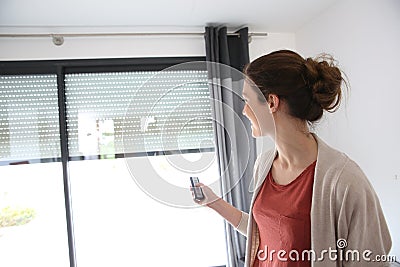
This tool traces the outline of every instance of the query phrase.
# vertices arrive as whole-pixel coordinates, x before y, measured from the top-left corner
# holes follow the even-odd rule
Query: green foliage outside
[[[18,208],[7,206],[0,210],[0,228],[3,227],[15,226],[27,224],[29,222],[34,218],[36,214],[34,209],[28,208]]]

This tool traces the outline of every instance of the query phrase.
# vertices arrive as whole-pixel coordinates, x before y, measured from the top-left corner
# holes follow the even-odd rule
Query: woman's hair
[[[323,109],[333,113],[338,107],[341,101],[342,95],[342,82],[347,85],[346,81],[343,79],[341,70],[336,66],[333,58],[327,55],[323,55],[314,59],[310,58],[305,59],[293,51],[285,50],[280,50],[260,57],[245,66],[244,72],[259,89],[263,95],[263,99],[267,99],[270,94],[275,94],[288,105],[289,114],[299,119],[311,122],[319,121],[323,114]]]

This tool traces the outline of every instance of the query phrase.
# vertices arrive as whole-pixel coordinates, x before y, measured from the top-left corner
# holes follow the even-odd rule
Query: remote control
[[[202,200],[204,199],[204,195],[202,189],[196,185],[200,182],[199,181],[198,177],[190,177],[190,179],[194,194],[194,199],[197,200]]]

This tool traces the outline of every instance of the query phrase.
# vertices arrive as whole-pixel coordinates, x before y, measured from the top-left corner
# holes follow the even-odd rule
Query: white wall
[[[314,56],[322,52],[330,53],[337,59],[347,75],[351,86],[347,103],[338,112],[331,115],[318,126],[318,132],[327,142],[343,151],[356,161],[366,173],[374,187],[380,199],[391,232],[393,243],[391,254],[396,255],[400,260],[400,201],[400,117],[400,84],[398,80],[400,76],[400,0],[347,0],[339,2],[311,21],[296,32],[296,49],[305,56]]]
[[[268,36],[264,37],[258,37],[256,36],[252,37],[249,47],[250,61],[251,61],[259,57],[275,50],[282,49],[295,49],[295,33],[268,33]]]
[[[187,56],[201,56],[205,55],[205,51],[203,38],[199,36],[189,36],[184,38],[168,37],[107,37],[65,38],[65,43],[61,46],[55,46],[52,42],[51,38],[6,38],[0,39],[0,60],[32,60],[55,59],[75,59],[98,58],[114,58],[137,57]]]
[[[205,56],[205,50],[204,37],[200,35],[190,35],[186,36],[170,36],[110,37],[65,37],[63,46],[55,46],[50,37],[40,38],[0,38],[0,60],[33,60],[56,59],[110,58],[133,57],[152,57],[175,56]],[[253,59],[268,51],[281,48],[294,48],[294,34],[278,33],[271,33],[266,37],[253,37],[249,45],[250,49],[250,58]],[[17,29],[9,28],[0,28],[0,33],[46,33],[56,31],[52,29],[34,28]],[[78,33],[89,32],[81,29],[70,29],[66,28],[61,32],[73,32]],[[113,28],[107,32],[125,32],[126,29]],[[181,29],[171,29],[170,32],[185,32]],[[190,32],[201,32],[203,29],[196,29]],[[166,31],[163,28],[160,32]],[[153,29],[151,31],[158,31]]]

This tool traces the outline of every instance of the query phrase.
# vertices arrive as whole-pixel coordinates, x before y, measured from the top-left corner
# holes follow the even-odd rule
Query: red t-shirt
[[[316,160],[302,172],[297,178],[287,185],[280,185],[275,182],[270,171],[267,176],[256,198],[253,208],[253,215],[258,227],[260,235],[260,242],[255,262],[253,267],[310,267],[312,262],[308,260],[308,254],[302,251],[311,249],[311,228],[310,215],[314,174]]]

